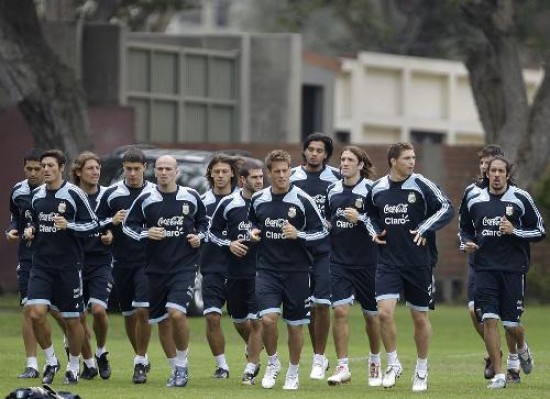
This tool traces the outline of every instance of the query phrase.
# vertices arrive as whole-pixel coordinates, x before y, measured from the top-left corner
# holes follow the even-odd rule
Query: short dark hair
[[[261,164],[257,161],[253,160],[245,160],[240,167],[239,172],[239,176],[246,178],[248,177],[251,170],[259,169],[263,169]]]
[[[495,144],[488,144],[490,145],[486,145],[483,149],[478,152],[478,155],[479,159],[486,157],[505,156],[504,151],[499,145]]]
[[[387,157],[388,165],[391,169],[391,159],[398,159],[402,152],[403,152],[407,150],[414,150],[414,146],[410,143],[406,142],[396,142],[398,143],[391,144],[388,148],[387,153]]]
[[[40,162],[43,151],[42,149],[34,148],[32,148],[26,152],[23,158],[23,163],[25,164],[30,161]]]
[[[62,166],[67,164],[67,159],[65,155],[61,150],[56,149],[52,149],[43,152],[40,157],[40,161],[41,163],[44,158],[49,157],[55,158],[58,164],[58,166]]]
[[[122,158],[122,162],[124,163],[128,162],[132,163],[137,162],[144,164],[146,163],[146,158],[144,153],[138,148],[134,146],[130,146],[126,152],[124,154]]]
[[[211,188],[215,187],[214,186],[214,180],[211,176],[212,170],[215,165],[219,163],[224,163],[230,166],[233,173],[233,177],[231,179],[231,187],[233,188],[237,186],[238,180],[239,171],[239,167],[242,162],[242,158],[237,156],[233,156],[223,153],[215,153],[211,158],[208,164],[205,176],[207,179]]]
[[[306,159],[305,155],[305,151],[309,145],[313,141],[319,141],[323,143],[325,148],[325,151],[327,155],[326,159],[323,161],[323,165],[327,163],[330,159],[334,150],[332,138],[325,134],[316,132],[308,135],[305,139],[303,145],[303,150],[302,155],[304,163]]]

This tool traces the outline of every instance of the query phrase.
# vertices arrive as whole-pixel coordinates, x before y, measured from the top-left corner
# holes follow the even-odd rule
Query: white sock
[[[148,364],[148,360],[146,356],[142,356],[136,355],[134,358],[134,366],[138,364],[146,365]]]
[[[80,360],[79,356],[73,356],[71,353],[69,356],[69,361],[67,365],[67,370],[69,370],[73,372],[74,373],[78,374],[80,365]]]
[[[90,367],[96,368],[95,362],[93,358],[89,358],[91,359],[84,359],[84,362],[88,368],[92,368]]]
[[[275,355],[269,356],[268,354],[268,365],[272,365],[277,363],[278,361],[278,353],[273,354]]]
[[[53,345],[49,347],[43,350],[43,351],[45,358],[47,364],[53,366],[57,365],[58,363],[57,357],[56,357]]]
[[[387,355],[387,364],[390,365],[396,365],[400,364],[399,360],[398,359],[397,351],[392,351],[394,352],[388,352]]]
[[[172,357],[174,358],[167,358],[167,360],[171,369],[171,370],[175,370],[176,364],[176,357]]]
[[[175,366],[182,367],[187,367],[188,365],[188,350],[180,351],[181,350],[176,350]]]
[[[344,367],[348,368],[349,360],[349,358],[345,357],[347,358],[339,358],[338,361],[338,366],[346,366]]]
[[[35,369],[36,370],[38,370],[38,366],[37,357],[28,357],[26,358],[27,366]]]
[[[526,342],[525,344],[522,348],[518,348],[518,354],[521,355],[525,354],[528,350],[528,347]]]
[[[106,349],[105,347],[98,347],[96,350],[96,356],[99,357],[108,351]]]
[[[218,367],[227,370],[229,370],[229,366],[228,366],[225,354],[220,354],[222,355],[214,356]]]
[[[417,358],[416,369],[416,371],[421,372],[427,372],[428,367],[428,363],[427,358],[423,359],[421,358]]]
[[[381,358],[380,353],[374,354],[370,353],[369,356],[369,363],[381,364]]]
[[[256,368],[256,364],[250,362],[246,364],[245,368],[245,372],[252,373],[254,372]]]
[[[313,359],[314,362],[320,363],[324,362],[325,358],[325,355],[323,354],[314,354]]]
[[[508,353],[507,364],[507,369],[519,369],[520,367],[519,355],[516,353],[510,353],[509,355]]]
[[[295,365],[294,365],[289,362],[289,364],[287,372],[287,376],[293,375],[297,375],[299,371],[299,364]]]

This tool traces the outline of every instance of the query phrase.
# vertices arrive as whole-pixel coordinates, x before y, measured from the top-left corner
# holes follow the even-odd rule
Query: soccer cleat
[[[97,376],[98,374],[98,369],[94,367],[88,367],[84,362],[83,366],[83,370],[80,374],[80,378],[87,380],[91,380]]]
[[[506,376],[506,380],[507,384],[516,384],[521,382],[520,372],[519,369],[508,369],[507,372]]]
[[[147,382],[147,376],[146,365],[140,363],[136,363],[134,367],[134,371],[132,379],[133,384],[143,384]]]
[[[368,386],[374,387],[378,387],[382,385],[382,377],[380,369],[380,363],[376,363],[372,362],[374,363],[370,363],[369,367]]]
[[[188,381],[188,371],[187,367],[177,366],[176,366],[173,374],[174,380],[174,387],[184,387],[187,385]]]
[[[109,361],[107,358],[108,351],[99,356],[95,356],[97,364],[100,377],[105,380],[110,378],[111,374],[111,369]]]
[[[42,382],[45,384],[50,384],[52,383],[55,376],[55,375],[60,368],[60,365],[58,361],[57,364],[52,366],[47,364],[45,365],[43,373],[43,377]]]
[[[327,369],[328,371],[329,366],[329,362],[326,356],[322,356],[322,360],[315,360],[315,356],[314,359],[310,375],[310,378],[316,380],[323,380],[325,377],[325,373]]]
[[[225,369],[221,367],[217,367],[215,371],[212,376],[212,378],[219,379],[225,379],[229,378],[229,370]]]
[[[65,374],[64,384],[67,385],[74,385],[78,383],[78,378],[79,380],[78,373],[76,372],[74,372],[70,370],[67,370]]]
[[[389,388],[394,387],[396,383],[396,379],[400,377],[402,372],[402,366],[399,364],[395,364],[393,365],[389,365],[386,369],[385,374],[382,381],[382,386],[385,388]]]
[[[502,377],[498,376],[495,376],[491,381],[491,382],[487,387],[487,388],[492,389],[499,389],[506,388],[506,379]]]
[[[35,378],[39,378],[40,374],[38,370],[32,367],[26,367],[24,371],[18,376],[18,378],[27,379]]]
[[[489,380],[490,379],[494,378],[495,374],[495,372],[490,357],[485,357],[484,359],[485,363],[484,374],[484,378]]]
[[[266,368],[266,371],[263,378],[262,379],[262,387],[266,389],[270,389],[274,387],[278,375],[281,370],[281,364],[278,359],[275,364],[268,364]]]
[[[247,385],[254,385],[255,383],[255,379],[258,374],[260,369],[260,365],[258,364],[253,366],[255,367],[253,368],[245,368],[242,378],[242,384]]]
[[[519,353],[519,351],[518,350],[518,355],[520,363],[521,368],[525,374],[529,374],[532,372],[533,364],[533,360],[528,347],[527,348],[524,353]]]
[[[421,372],[415,370],[415,374],[413,378],[413,382],[412,389],[413,392],[417,392],[426,391],[428,388],[428,375],[427,371]]]
[[[283,386],[283,390],[297,390],[299,387],[299,377],[298,373],[297,373],[289,375],[289,374],[286,375],[285,382]]]
[[[337,385],[348,383],[351,381],[351,373],[347,365],[338,365],[335,370],[334,374],[327,379],[327,383],[332,386]]]

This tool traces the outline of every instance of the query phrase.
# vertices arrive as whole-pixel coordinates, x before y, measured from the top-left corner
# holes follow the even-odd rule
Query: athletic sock
[[[214,356],[218,367],[227,370],[229,370],[229,367],[226,358],[225,354],[220,354],[222,355]]]
[[[188,350],[180,351],[181,350],[176,350],[175,366],[183,367],[187,367],[188,363]]]
[[[58,360],[55,354],[54,348],[53,345],[43,350],[46,362],[46,364],[51,365],[49,366],[54,366],[58,364]]]
[[[34,370],[38,370],[38,366],[37,357],[27,357],[26,361],[27,363],[27,367],[30,367],[36,369]]]

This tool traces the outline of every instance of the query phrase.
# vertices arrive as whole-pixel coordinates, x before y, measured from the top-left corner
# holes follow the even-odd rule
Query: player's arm
[[[151,194],[147,192],[148,193],[143,193],[138,196],[128,211],[124,220],[122,224],[122,229],[125,234],[135,240],[142,240],[148,238],[149,236],[148,230],[146,226],[146,219],[143,208],[143,200]]]
[[[521,218],[521,226],[513,226],[512,234],[523,239],[533,242],[540,241],[546,237],[545,227],[543,218],[531,196],[526,191],[522,191],[515,194],[522,201],[525,211]]]

